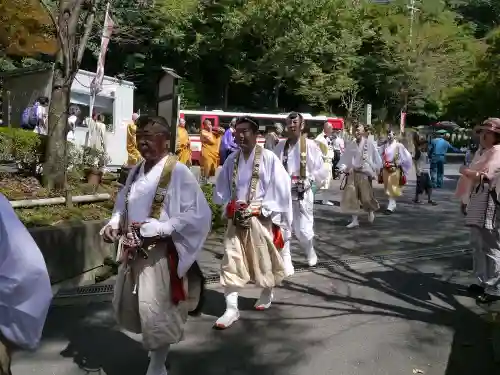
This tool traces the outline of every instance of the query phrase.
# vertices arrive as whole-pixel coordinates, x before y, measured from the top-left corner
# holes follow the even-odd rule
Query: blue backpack
[[[35,102],[32,106],[29,106],[23,111],[21,121],[21,128],[28,130],[32,130],[37,126],[38,122],[38,117],[37,115],[39,103]]]

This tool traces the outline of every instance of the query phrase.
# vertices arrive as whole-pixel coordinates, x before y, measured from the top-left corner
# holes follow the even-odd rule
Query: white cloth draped
[[[382,161],[385,162],[385,158],[392,163],[398,154],[397,166],[399,166],[403,169],[403,173],[407,176],[410,172],[412,167],[412,157],[410,153],[403,144],[399,142],[394,140],[392,143],[388,144],[387,143],[381,147]],[[383,156],[385,152],[385,157]]]
[[[331,162],[334,156],[334,151],[333,144],[334,140],[328,142],[328,140],[326,135],[323,131],[322,133],[318,135],[315,139],[317,141],[323,144],[327,147],[328,151],[326,155],[325,157],[324,155],[325,162]]]
[[[346,148],[339,161],[339,169],[350,173],[352,170],[356,170],[370,176],[376,178],[382,166],[382,160],[378,150],[375,146],[374,141],[371,139],[363,137],[359,144],[355,141],[348,142]],[[366,160],[363,160],[365,152]]]
[[[256,187],[255,197],[251,200],[254,202],[260,202],[262,209],[262,213],[266,216],[272,216],[275,223],[285,229],[291,228],[292,218],[291,185],[289,176],[280,161],[273,152],[263,148],[262,152],[258,183]],[[225,162],[217,178],[213,197],[214,203],[225,206],[232,200],[232,193],[234,165],[238,151],[231,154]],[[242,154],[239,159],[238,170],[238,180],[236,183],[236,200],[247,201],[249,188],[253,169],[255,154],[255,147],[247,161]]]
[[[212,213],[207,201],[196,179],[189,169],[184,164],[177,162],[172,172],[170,183],[167,190],[159,220],[164,226],[163,233],[170,233],[179,256],[178,276],[182,278],[197,258],[211,229],[211,223]],[[143,222],[149,219],[152,204],[156,191],[167,157],[165,157],[152,168],[148,173],[144,174],[144,163],[137,165],[130,171],[126,186],[130,184],[137,168],[140,169],[130,189],[128,209],[128,222]],[[125,194],[126,188],[122,188],[117,197],[113,214],[108,224],[115,229],[119,229],[120,219],[125,209]]]
[[[314,236],[314,232],[313,225],[314,221],[313,212],[314,196],[312,190],[310,188],[305,192],[303,200],[293,200],[293,231],[298,238],[304,239],[303,243],[311,240]],[[329,172],[323,160],[322,153],[315,141],[308,139],[306,141],[307,154],[306,157],[306,178],[313,181],[320,187],[328,177]],[[297,143],[288,149],[287,171],[289,176],[299,176],[300,172],[300,139]],[[286,141],[283,140],[279,142],[274,151],[282,161]],[[291,236],[290,230],[285,235],[285,240],[288,244]]]
[[[38,346],[47,314],[52,298],[52,292],[49,277],[44,259],[37,245],[28,231],[20,221],[8,200],[0,193],[0,331],[11,342],[25,349],[34,349]]]

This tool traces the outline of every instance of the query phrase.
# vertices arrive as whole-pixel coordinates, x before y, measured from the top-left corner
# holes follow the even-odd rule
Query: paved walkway
[[[329,261],[334,258],[365,254],[394,254],[404,251],[436,251],[446,249],[456,249],[466,247],[468,242],[468,229],[464,227],[463,220],[459,210],[459,202],[452,196],[458,175],[458,165],[449,165],[446,169],[447,175],[444,188],[436,190],[434,199],[439,203],[438,207],[426,204],[416,205],[412,202],[415,189],[415,178],[411,175],[404,194],[398,201],[398,206],[396,212],[389,216],[382,212],[378,213],[373,226],[366,222],[366,217],[361,216],[361,227],[354,229],[347,229],[346,225],[350,222],[350,216],[341,212],[338,206],[341,198],[340,181],[335,181],[328,197],[338,205],[333,207],[319,205],[315,205],[315,245],[320,261]],[[221,243],[223,234],[219,233],[211,236],[206,243],[204,251],[199,259],[206,274],[218,274],[222,250]],[[293,259],[296,264],[305,266],[305,260],[302,252],[295,241],[292,247]],[[382,185],[374,183],[375,193],[383,209],[387,203]]]
[[[404,375],[408,374],[445,375],[498,374],[500,370],[493,362],[487,327],[473,301],[466,296],[462,286],[469,282],[466,270],[470,267],[467,256],[420,261],[407,264],[392,264],[381,262],[355,262],[347,266],[337,266],[296,275],[276,291],[276,300],[271,310],[258,312],[251,309],[259,292],[253,288],[245,289],[240,300],[242,319],[228,331],[214,331],[211,327],[214,321],[224,310],[223,294],[217,286],[207,292],[208,302],[201,317],[191,319],[187,325],[186,340],[174,347],[169,359],[171,366],[170,375],[194,374],[215,375],[227,374],[234,375]],[[114,324],[110,302],[70,307],[56,307],[51,311],[40,350],[35,353],[21,353],[15,356],[13,375],[85,375],[78,365],[102,369],[101,375],[144,375],[147,364],[147,355],[140,346],[140,336],[122,333]]]

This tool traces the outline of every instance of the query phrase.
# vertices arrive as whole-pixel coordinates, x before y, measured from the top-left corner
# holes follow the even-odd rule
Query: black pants
[[[10,344],[0,332],[0,375],[12,375],[11,370],[11,359],[12,347]]]
[[[432,192],[432,186],[431,179],[428,172],[422,172],[417,178],[416,196],[417,196],[425,192],[429,197],[431,196]]]
[[[337,178],[339,176],[337,176],[338,174],[336,169],[338,164],[340,160],[341,154],[339,150],[334,150],[334,156],[332,162],[332,172],[333,178]]]

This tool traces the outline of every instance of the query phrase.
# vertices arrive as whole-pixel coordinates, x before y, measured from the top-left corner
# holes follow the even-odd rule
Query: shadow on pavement
[[[392,298],[396,303],[389,303],[358,297],[348,288],[346,294],[335,290],[329,293],[307,285],[292,281],[286,281],[283,288],[320,297],[333,304],[331,308],[336,314],[384,316],[425,323],[430,325],[452,328],[454,334],[445,375],[496,374],[500,373],[500,364],[495,364],[488,323],[479,315],[462,304],[459,300],[468,296],[464,286],[441,279],[441,275],[422,272],[410,265],[393,266],[377,262],[385,268],[372,271],[360,272],[347,265],[331,267],[326,271],[314,270],[313,272],[338,285],[361,286],[380,292]],[[422,343],[437,342],[441,339],[439,334],[430,337],[424,336],[418,331],[408,337],[408,342],[403,344],[417,351]],[[467,261],[463,259],[459,262],[455,259],[451,259],[452,263],[444,265],[452,271],[457,264],[464,268]],[[438,261],[446,264],[450,259]],[[292,305],[284,302],[283,305]],[[438,298],[441,302],[437,303]]]
[[[289,321],[280,318],[280,309],[275,309],[265,312],[266,320],[247,320],[243,318],[228,331],[218,331],[211,328],[211,324],[224,312],[224,297],[222,293],[208,289],[202,317],[190,318],[186,328],[186,343],[172,346],[167,365],[172,374],[197,374],[214,375],[229,374],[233,375],[244,374],[274,375],[278,373],[286,373],[303,359],[304,348],[315,343],[301,338],[306,327],[295,326]],[[148,366],[148,356],[140,342],[121,332],[115,323],[110,303],[98,303],[85,306],[75,306],[55,307],[51,310],[45,327],[43,341],[48,342],[55,339],[67,339],[70,343],[60,354],[64,357],[73,359],[75,365],[88,373],[97,372],[101,369],[107,375],[132,375],[145,374]],[[239,302],[240,309],[249,313],[263,314],[252,310],[256,299],[240,297]],[[266,356],[262,346],[263,340],[274,349],[272,356]],[[198,340],[203,342],[199,345],[195,345]],[[268,320],[272,320],[271,327]]]

